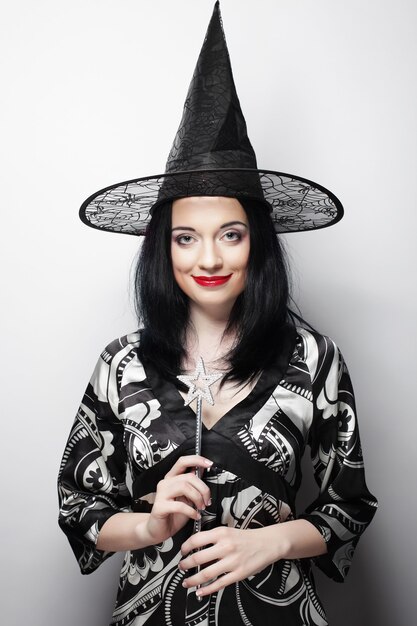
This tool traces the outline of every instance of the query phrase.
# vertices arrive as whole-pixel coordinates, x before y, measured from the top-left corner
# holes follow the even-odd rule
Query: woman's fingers
[[[242,579],[242,564],[245,554],[234,550],[231,544],[223,540],[227,532],[234,529],[225,528],[226,533],[223,533],[221,528],[199,533],[183,544],[182,553],[189,548],[198,550],[186,557],[178,564],[179,570],[187,571],[192,570],[198,566],[202,566],[200,570],[192,575],[185,578],[182,585],[187,588],[199,587],[196,592],[199,596],[205,596],[220,590],[230,584]]]
[[[184,502],[180,501],[174,501],[169,502],[168,510],[168,514],[180,513],[192,519],[196,519],[196,520],[201,518],[199,511]]]
[[[225,587],[230,584],[244,579],[253,574],[257,573],[274,562],[275,557],[265,543],[263,529],[239,529],[223,526],[207,531],[203,531],[192,536],[183,543],[181,550],[184,557],[179,564],[180,570],[190,570],[200,564],[201,568],[197,573],[191,571],[189,577],[184,579],[183,583],[186,588],[202,586],[195,592],[201,595],[207,595]],[[189,552],[200,549],[193,554]]]
[[[195,587],[201,585],[207,585],[213,583],[217,579],[222,577],[227,574],[234,574],[233,570],[228,571],[227,569],[225,573],[225,564],[222,562],[218,562],[202,569],[196,574],[192,576],[185,578],[183,582],[183,586],[187,588]]]
[[[198,484],[193,484],[192,480],[187,480],[173,480],[163,485],[159,492],[163,499],[168,501],[183,498],[188,500],[199,510],[205,509],[211,494],[208,489],[204,489]]]
[[[189,504],[181,500],[165,500],[162,502],[154,505],[150,518],[156,520],[163,521],[173,514],[182,514],[191,519],[200,519],[201,516],[198,510]]]
[[[188,538],[181,546],[181,552],[184,557],[187,557],[192,551],[200,549],[210,545],[211,544],[216,544],[223,539],[227,539],[228,529],[227,527],[218,527],[210,530],[197,533]]]
[[[206,469],[212,465],[212,461],[197,455],[190,455],[179,458],[170,471],[157,485],[155,500],[148,522],[148,531],[154,542],[161,541],[174,534],[185,524],[187,519],[200,520],[201,516],[199,511],[204,509],[211,503],[209,487],[193,472],[188,470],[197,466]]]
[[[168,473],[165,475],[168,477],[177,475],[182,474],[191,468],[199,467],[203,469],[207,469],[214,463],[206,458],[202,456],[198,455],[186,455],[179,458]]]
[[[210,505],[210,488],[199,478],[190,472],[185,474],[175,475],[167,477],[158,483],[157,490],[157,496],[169,499],[174,499],[180,497],[185,497],[192,501],[198,509],[204,509]]]
[[[203,586],[196,590],[196,595],[200,597],[204,597],[219,591],[227,586],[237,582],[240,578],[232,572],[226,574],[218,576],[216,580],[209,584]]]
[[[180,561],[178,565],[179,568],[184,571],[187,571],[199,565],[206,565],[216,561],[224,556],[223,552],[218,545],[213,545],[202,550],[199,550],[188,556]]]

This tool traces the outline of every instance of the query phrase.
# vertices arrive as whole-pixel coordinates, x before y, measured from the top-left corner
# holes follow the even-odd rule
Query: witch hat
[[[138,235],[144,235],[152,213],[159,204],[181,197],[196,196],[223,196],[241,198],[252,198],[265,204],[270,211],[276,232],[291,232],[318,229],[332,225],[343,217],[342,204],[332,193],[316,183],[300,177],[269,170],[258,170],[255,153],[248,137],[246,124],[237,95],[220,14],[219,2],[216,2],[185,102],[183,116],[166,163],[165,173],[131,180],[106,187],[89,197],[80,208],[80,217],[87,225],[106,231]]]

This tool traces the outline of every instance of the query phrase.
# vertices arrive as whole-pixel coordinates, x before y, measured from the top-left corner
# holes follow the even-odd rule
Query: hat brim
[[[151,218],[151,212],[158,204],[181,197],[198,196],[221,196],[241,198],[253,198],[263,201],[269,206],[273,223],[277,233],[287,233],[321,229],[337,223],[343,216],[343,206],[334,194],[320,185],[302,177],[268,170],[240,169],[210,169],[176,172],[134,179],[109,186],[93,194],[82,204],[79,214],[81,219],[86,225],[104,231],[135,235],[144,235]]]

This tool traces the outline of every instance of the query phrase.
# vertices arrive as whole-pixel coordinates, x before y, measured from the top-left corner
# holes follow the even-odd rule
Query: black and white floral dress
[[[313,559],[280,560],[254,575],[198,602],[194,591],[184,589],[181,584],[185,574],[178,569],[181,545],[192,532],[191,521],[176,535],[161,544],[126,553],[120,576],[117,598],[111,624],[119,626],[225,626],[233,623],[251,626],[324,626],[328,624],[324,609],[316,593],[312,570],[312,562],[335,581],[342,581],[347,574],[356,545],[376,511],[377,501],[367,488],[352,387],[347,368],[337,347],[328,337],[299,328],[289,331],[284,346],[273,368],[263,373],[249,395],[227,413],[209,430],[203,427],[202,453],[215,463],[204,479],[210,486],[212,503],[203,516],[203,530],[223,525],[239,528],[256,528],[300,518],[309,520],[323,534],[329,552]],[[64,452],[59,476],[60,526],[67,535],[83,574],[91,573],[111,554],[96,549],[95,544],[101,527],[110,516],[121,511],[150,511],[156,486],[180,455],[193,454],[195,437],[195,415],[174,385],[162,379],[153,367],[144,368],[138,357],[140,335],[138,331],[111,342],[101,354],[80,406]],[[294,500],[301,481],[300,463],[308,443],[319,489],[316,498],[301,515],[296,515]]]

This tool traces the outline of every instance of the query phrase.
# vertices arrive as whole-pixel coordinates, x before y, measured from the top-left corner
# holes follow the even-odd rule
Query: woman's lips
[[[196,276],[192,275],[193,278],[199,285],[207,287],[213,287],[225,284],[231,277],[232,273],[226,276]]]

